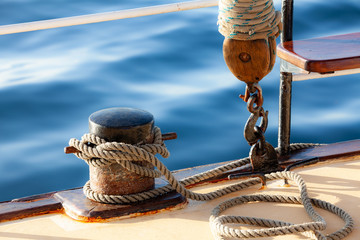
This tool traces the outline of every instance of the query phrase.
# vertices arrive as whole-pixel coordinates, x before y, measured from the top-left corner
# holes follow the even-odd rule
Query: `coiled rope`
[[[320,215],[317,214],[311,204],[339,215],[345,222],[345,226],[340,230],[335,233],[331,234],[329,239],[342,239],[337,236],[346,236],[353,230],[353,221],[349,215],[344,211],[329,203],[314,199],[309,198],[307,192],[305,183],[300,176],[292,172],[277,172],[265,175],[267,180],[284,179],[294,180],[300,189],[300,198],[294,197],[259,195],[244,196],[226,201],[213,210],[210,220],[212,231],[219,240],[225,237],[252,237],[282,235],[288,233],[300,233],[310,231],[314,232],[313,236],[319,239],[326,239],[319,231],[324,229],[326,224]],[[164,157],[168,157],[169,153],[161,138],[161,132],[159,128],[155,127],[155,135],[153,144],[140,144],[133,145],[115,142],[108,142],[92,134],[85,134],[80,141],[74,138],[70,140],[69,145],[79,150],[75,155],[95,167],[100,167],[115,163],[117,163],[128,170],[137,174],[149,177],[157,177],[164,176],[168,180],[169,184],[163,187],[136,194],[122,195],[110,195],[97,193],[90,188],[89,181],[84,186],[84,193],[89,199],[103,203],[120,204],[127,204],[147,200],[175,190],[184,196],[191,199],[201,201],[209,201],[233,192],[241,190],[260,183],[259,179],[253,178],[233,184],[209,193],[196,193],[186,189],[186,186],[198,183],[205,180],[219,175],[223,173],[250,163],[250,159],[246,158],[240,159],[200,174],[188,177],[179,182],[173,175],[154,155],[158,153]],[[265,219],[245,217],[223,216],[219,216],[221,212],[230,207],[250,201],[285,202],[302,204],[314,222],[295,225],[279,221]],[[252,230],[241,230],[230,228],[223,224],[235,222],[268,227],[268,229]],[[136,164],[136,161],[147,161],[157,168],[157,170],[150,169]],[[313,144],[297,144],[291,146],[291,150],[300,149],[315,145]]]
[[[224,237],[243,238],[269,237],[274,236],[298,233],[302,234],[310,238],[323,240],[328,239],[342,239],[352,232],[354,225],[353,220],[349,214],[340,208],[328,202],[308,197],[305,181],[299,175],[293,172],[284,171],[282,172],[277,172],[265,175],[267,180],[284,179],[293,180],[299,188],[300,193],[300,197],[277,195],[267,195],[263,194],[257,195],[245,195],[225,201],[214,208],[210,217],[210,224],[213,234],[216,239],[224,239]],[[219,215],[224,211],[229,208],[249,202],[273,202],[297,204],[302,204],[307,213],[314,222],[295,224],[274,220],[261,218],[238,216]],[[315,210],[313,205],[338,215],[345,223],[344,227],[337,231],[326,236],[319,231],[326,229],[326,222]],[[224,225],[229,223],[246,224],[256,226],[267,227],[262,229],[243,230]]]
[[[219,13],[218,18],[219,32],[225,37],[240,40],[246,40],[265,39],[272,36],[277,36],[282,29],[280,12],[275,12],[272,0],[219,0]]]

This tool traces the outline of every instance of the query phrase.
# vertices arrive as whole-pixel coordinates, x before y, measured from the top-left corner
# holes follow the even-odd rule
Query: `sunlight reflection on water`
[[[178,133],[178,139],[167,143],[172,157],[163,161],[171,169],[175,169],[245,157],[250,149],[242,135],[242,129],[249,115],[243,102],[237,96],[244,91],[244,84],[234,78],[227,68],[222,58],[222,37],[217,31],[217,8],[198,10],[59,29],[1,36],[0,81],[0,176],[2,195],[0,201],[22,196],[80,186],[88,179],[88,168],[80,159],[63,154],[63,149],[71,137],[80,138],[87,130],[87,118],[91,113],[104,108],[122,106],[144,109],[154,114],[156,123],[164,132],[173,131]],[[357,99],[360,84],[355,75],[340,78],[316,80],[293,84],[292,142],[333,142],[357,138],[360,134],[358,124],[360,103]],[[295,28],[294,35],[295,39],[358,31],[360,8],[359,1],[342,1],[341,5],[324,0],[314,1],[295,1]],[[0,24],[5,24],[145,6],[149,1],[105,1],[91,0],[84,6],[83,2],[65,0],[53,2],[45,1],[12,1],[0,2]],[[270,110],[269,125],[266,136],[272,144],[277,145],[279,63],[262,82],[265,100],[264,107]],[[337,18],[332,17],[336,10]],[[157,4],[166,3],[158,0]],[[277,9],[280,2],[276,1]]]

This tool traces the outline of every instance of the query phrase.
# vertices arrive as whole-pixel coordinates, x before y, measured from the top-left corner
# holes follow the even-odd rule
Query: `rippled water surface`
[[[249,147],[242,135],[242,129],[249,115],[244,104],[237,96],[244,91],[244,84],[234,78],[227,68],[222,57],[222,37],[217,31],[217,7],[204,9],[57,29],[0,36],[0,179],[1,201],[28,195],[81,186],[88,178],[88,168],[86,164],[72,155],[65,155],[62,150],[71,137],[79,138],[88,131],[88,115],[103,108],[121,106],[139,108],[151,112],[155,117],[156,124],[165,132],[174,131],[179,135],[177,140],[167,142],[172,157],[163,161],[171,170],[244,157],[248,155]],[[358,74],[342,77],[314,80],[294,83],[293,93],[292,142],[317,142],[328,143],[359,138],[360,106]],[[131,1],[97,0],[72,1],[68,0],[1,0],[0,5],[0,25],[117,10],[169,3],[164,1],[135,0]],[[300,39],[360,31],[360,2],[356,0],[333,1],[323,0],[295,1],[294,39]],[[270,143],[277,145],[279,66],[278,60],[273,71],[261,82],[265,99],[264,108],[270,111],[268,128],[266,137]],[[281,2],[275,1],[278,10]]]

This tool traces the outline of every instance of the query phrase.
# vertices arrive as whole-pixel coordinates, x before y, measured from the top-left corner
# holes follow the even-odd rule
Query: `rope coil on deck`
[[[222,203],[214,209],[210,218],[210,224],[215,237],[222,240],[225,237],[248,238],[282,235],[292,233],[300,233],[318,239],[340,239],[349,234],[353,228],[353,220],[345,211],[329,203],[319,200],[309,198],[307,192],[305,183],[299,175],[293,172],[284,171],[265,175],[267,180],[286,179],[293,180],[299,187],[301,197],[284,196],[258,195],[242,196]],[[151,177],[159,177],[163,175],[168,181],[168,185],[155,189],[135,194],[123,195],[109,195],[97,193],[91,189],[89,182],[86,183],[83,190],[85,194],[89,199],[103,203],[118,204],[128,204],[148,200],[175,190],[184,196],[191,199],[201,201],[208,201],[261,183],[260,179],[254,178],[232,184],[228,186],[209,193],[196,193],[186,189],[186,186],[198,183],[207,179],[215,177],[223,173],[250,163],[250,158],[239,159],[203,173],[188,177],[179,182],[168,169],[154,155],[158,153],[164,157],[168,157],[169,153],[161,138],[161,132],[159,128],[155,127],[155,135],[153,144],[139,144],[133,145],[115,142],[108,142],[92,134],[85,134],[81,140],[71,139],[69,145],[81,151],[74,154],[79,158],[84,159],[87,163],[97,167],[100,167],[115,163],[119,164],[128,170],[140,175]],[[245,203],[251,201],[280,202],[303,204],[306,211],[314,222],[299,224],[294,224],[273,220],[248,217],[234,216],[220,216],[221,212],[236,205]],[[324,219],[315,211],[312,205],[319,207],[336,214],[345,221],[345,226],[335,233],[325,236],[318,231],[325,229],[326,225]],[[236,229],[226,226],[227,223],[241,223],[267,227],[267,229],[243,230]],[[136,164],[136,161],[147,161],[157,168],[157,170],[150,169]],[[306,148],[315,144],[296,144],[291,146],[291,150]]]
[[[258,194],[256,195],[244,195],[223,202],[213,209],[210,219],[210,224],[213,234],[216,239],[224,239],[224,237],[241,238],[251,238],[276,236],[296,233],[305,235],[310,238],[323,240],[328,239],[341,239],[351,233],[354,227],[354,222],[350,215],[340,208],[328,202],[309,197],[306,189],[306,185],[303,179],[297,174],[293,172],[283,171],[265,175],[267,180],[284,179],[293,180],[299,188],[300,193],[300,197],[293,196],[273,195]],[[276,220],[260,218],[240,216],[235,216],[219,215],[224,211],[234,206],[244,204],[251,202],[272,202],[298,204],[302,204],[307,213],[314,222],[295,224]],[[313,205],[317,207],[333,213],[339,216],[345,223],[344,227],[337,231],[326,236],[319,231],[326,229],[326,222],[315,210]],[[229,223],[243,224],[264,227],[263,229],[258,229],[242,230],[238,228],[231,227],[224,225]]]
[[[272,0],[219,0],[219,14],[218,19],[219,31],[224,37],[239,40],[246,40],[265,39],[272,36],[277,36],[282,29],[280,12],[275,11]]]

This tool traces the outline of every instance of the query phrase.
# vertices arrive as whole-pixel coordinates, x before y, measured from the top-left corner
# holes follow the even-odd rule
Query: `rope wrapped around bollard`
[[[293,180],[299,187],[301,197],[283,196],[278,195],[272,196],[263,194],[243,196],[223,202],[213,210],[210,220],[210,226],[215,237],[219,239],[226,237],[247,238],[262,237],[298,233],[305,234],[316,239],[340,239],[346,236],[352,231],[354,223],[350,215],[343,210],[329,203],[308,197],[305,183],[299,175],[293,172],[284,171],[264,175],[267,180],[286,179]],[[149,177],[159,177],[163,176],[168,180],[169,184],[165,186],[140,193],[124,195],[110,195],[97,193],[90,188],[89,181],[85,184],[83,191],[87,198],[98,202],[110,204],[129,204],[144,201],[175,190],[187,198],[200,201],[207,201],[262,183],[258,178],[251,178],[208,193],[194,193],[185,187],[219,175],[223,173],[250,163],[249,158],[240,159],[199,174],[178,181],[162,162],[154,155],[158,153],[165,158],[170,155],[162,140],[160,128],[155,127],[154,144],[145,144],[139,143],[134,145],[116,142],[108,142],[92,134],[85,134],[80,141],[72,138],[68,144],[80,151],[73,154],[94,166],[100,167],[115,163],[119,164],[128,170],[137,174]],[[219,216],[225,209],[251,201],[279,202],[288,203],[303,204],[306,211],[314,222],[299,224],[292,224],[284,222],[266,219],[236,216]],[[319,232],[327,226],[324,220],[315,210],[312,204],[331,212],[337,215],[345,221],[344,227],[338,231],[327,236]],[[266,227],[266,229],[244,230],[234,229],[226,226],[225,223],[243,223]],[[157,168],[156,170],[137,165],[135,161],[147,161]],[[295,144],[290,147],[297,150],[315,145],[314,144]]]

